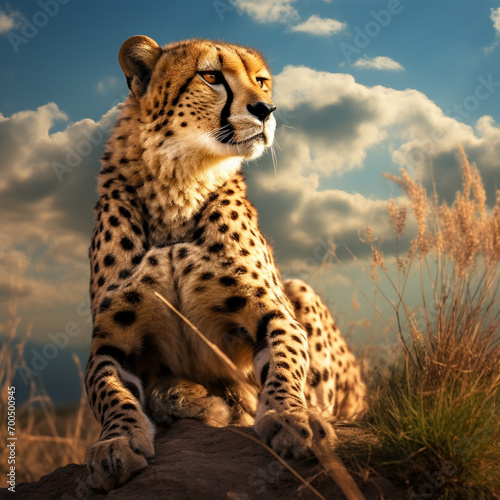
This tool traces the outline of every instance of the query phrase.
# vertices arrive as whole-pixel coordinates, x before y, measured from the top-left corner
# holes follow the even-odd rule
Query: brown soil
[[[160,499],[225,499],[229,500],[270,499],[312,499],[317,497],[260,445],[228,428],[212,428],[192,420],[182,420],[175,423],[166,431],[159,434],[155,442],[156,454],[147,468],[125,485],[104,495],[90,490],[85,484],[86,470],[84,465],[69,464],[43,477],[37,482],[19,484],[16,488],[16,498],[42,500],[46,499],[79,500],[88,499],[126,499],[137,500],[145,498]],[[298,461],[288,461],[298,473],[308,480],[326,499],[341,499],[345,498],[332,479],[323,472],[320,464],[314,459]],[[355,478],[366,499],[404,499],[406,495],[385,479],[366,474],[364,478]],[[341,428],[337,430],[341,441],[363,440],[367,438],[362,431],[351,427]],[[0,488],[0,498],[6,498],[11,492]],[[254,435],[252,429],[242,428],[245,434]]]

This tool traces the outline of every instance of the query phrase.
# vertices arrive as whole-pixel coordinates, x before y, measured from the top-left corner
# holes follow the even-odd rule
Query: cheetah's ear
[[[146,90],[154,67],[161,54],[162,50],[156,42],[147,36],[137,35],[126,40],[121,46],[118,57],[120,65],[126,77],[128,86],[136,97],[140,97]]]

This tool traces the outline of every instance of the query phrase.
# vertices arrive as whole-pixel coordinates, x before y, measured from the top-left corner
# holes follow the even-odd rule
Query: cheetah
[[[262,55],[256,50],[228,43],[196,40],[173,43],[162,47],[146,36],[135,36],[123,42],[118,58],[130,90],[103,154],[95,210],[95,226],[89,252],[91,268],[90,292],[93,327],[90,357],[86,368],[85,383],[90,405],[103,430],[98,441],[87,447],[88,485],[106,492],[123,484],[147,466],[147,460],[154,455],[154,431],[178,418],[196,418],[212,426],[253,425],[257,434],[282,456],[305,456],[314,440],[336,441],[331,422],[340,419],[352,419],[363,412],[365,390],[358,365],[322,301],[308,285],[298,279],[282,282],[269,245],[259,230],[256,210],[247,199],[241,162],[259,157],[273,142],[276,125],[272,92],[272,77]],[[238,378],[177,313],[162,302],[156,293],[160,294],[238,367]]]

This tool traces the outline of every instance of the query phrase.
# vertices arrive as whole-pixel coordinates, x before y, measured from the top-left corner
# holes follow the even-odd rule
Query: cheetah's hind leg
[[[354,420],[362,416],[366,408],[365,398],[366,388],[361,378],[360,367],[331,316],[329,310],[312,288],[301,280],[289,280],[284,283],[286,293],[293,305],[296,318],[304,327],[307,332],[310,358],[310,365],[305,392],[305,396],[309,406],[317,409],[324,416],[331,415],[332,421],[341,420]]]
[[[150,389],[148,399],[148,405],[151,417],[158,426],[168,426],[175,420],[179,418],[190,418],[199,420],[212,427],[223,427],[229,425],[232,421],[232,411],[227,402],[220,396],[211,395],[205,387],[197,383],[181,378],[173,376],[165,376],[158,380]]]

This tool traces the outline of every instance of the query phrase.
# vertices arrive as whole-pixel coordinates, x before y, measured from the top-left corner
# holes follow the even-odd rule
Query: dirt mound
[[[158,435],[155,444],[156,454],[146,469],[125,485],[105,495],[91,491],[86,484],[86,470],[84,465],[69,464],[43,477],[37,482],[19,484],[16,488],[16,498],[33,500],[58,499],[66,500],[109,499],[137,500],[142,498],[163,499],[226,499],[230,500],[267,499],[318,498],[281,464],[260,445],[228,428],[211,428],[192,420],[182,420],[173,424],[168,430]],[[332,479],[322,473],[322,468],[315,459],[290,462],[294,469],[306,479],[327,499],[340,499],[344,498]],[[367,500],[383,498],[398,499],[406,496],[381,477],[359,485]],[[339,429],[340,438],[351,437],[344,435],[357,431],[354,429]],[[0,498],[7,498],[10,492],[4,489],[0,493]],[[245,434],[254,435],[251,429],[243,428]]]

